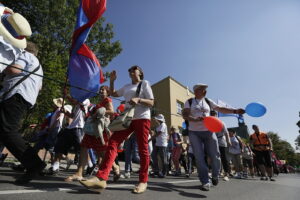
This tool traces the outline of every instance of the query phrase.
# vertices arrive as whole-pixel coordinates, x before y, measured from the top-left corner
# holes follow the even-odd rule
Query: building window
[[[184,105],[183,103],[177,100],[176,104],[177,108],[177,114],[180,114],[181,115]]]

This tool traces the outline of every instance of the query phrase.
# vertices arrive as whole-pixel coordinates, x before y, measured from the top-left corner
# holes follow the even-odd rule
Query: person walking
[[[28,72],[33,72],[39,75],[43,75],[43,71],[38,59],[37,60],[38,48],[33,42],[27,42],[27,46],[22,54],[15,60],[14,64],[10,65],[4,70],[5,76],[2,89],[0,93],[0,140],[3,144],[21,163],[25,167],[26,171],[23,175],[16,180],[16,184],[26,184],[36,177],[47,166],[40,158],[37,153],[22,137],[18,131],[20,127],[19,126],[26,114],[35,104],[39,92],[42,86],[42,77],[34,75]]]
[[[242,162],[243,144],[240,137],[236,135],[236,133],[234,129],[230,129],[228,130],[229,134],[231,143],[232,144],[229,148],[229,159],[227,160],[231,160],[234,166],[236,175],[235,178],[240,179],[242,178],[242,173],[243,169]]]
[[[274,177],[273,176],[273,168],[271,158],[271,153],[273,149],[272,142],[271,140],[266,133],[260,131],[258,126],[253,124],[252,128],[254,131],[254,133],[250,135],[250,145],[252,145],[256,159],[257,162],[261,173],[261,180],[268,180],[268,176],[270,181],[275,181]]]
[[[193,86],[195,97],[190,99],[185,102],[183,111],[182,112],[183,118],[189,122],[189,126],[188,128],[189,134],[189,138],[195,155],[198,172],[199,179],[202,184],[200,190],[209,191],[210,187],[208,172],[208,167],[205,161],[205,150],[211,159],[212,163],[212,184],[217,186],[218,182],[218,177],[220,169],[220,156],[216,134],[209,131],[204,125],[203,121],[204,117],[209,116],[211,110],[215,110],[222,113],[229,113],[244,114],[246,110],[242,109],[236,109],[221,107],[211,100],[207,98],[205,98],[208,86],[208,85],[199,83]]]
[[[148,149],[148,139],[150,128],[150,122],[151,116],[150,109],[154,104],[154,96],[149,82],[144,80],[144,75],[142,69],[138,66],[132,66],[128,71],[131,79],[131,83],[127,84],[120,89],[115,91],[114,85],[117,75],[115,71],[111,72],[110,77],[110,92],[113,97],[125,96],[126,104],[125,109],[135,105],[135,109],[133,119],[128,129],[119,131],[115,131],[109,141],[108,147],[102,163],[96,176],[87,180],[81,180],[80,183],[88,189],[100,189],[106,188],[109,174],[113,162],[117,155],[117,147],[133,132],[135,132],[137,139],[140,161],[139,182],[137,186],[133,189],[133,193],[142,193],[146,191],[147,188],[149,160],[150,161]],[[136,91],[140,88],[139,92]]]
[[[167,175],[168,169],[167,151],[168,141],[168,134],[167,125],[166,125],[164,116],[161,114],[160,114],[153,118],[156,120],[156,121],[158,125],[155,130],[156,133],[154,137],[156,138],[155,148],[156,148],[158,162],[159,172],[158,176],[159,178],[163,178]]]
[[[229,181],[230,168],[227,156],[228,156],[228,149],[231,145],[230,136],[229,138],[229,133],[226,126],[224,122],[223,123],[223,127],[221,131],[216,133],[216,134],[218,141],[219,149],[221,158],[221,162],[223,167],[224,172],[223,179],[225,181]],[[213,110],[212,112],[211,110],[211,116],[217,117],[217,112]]]

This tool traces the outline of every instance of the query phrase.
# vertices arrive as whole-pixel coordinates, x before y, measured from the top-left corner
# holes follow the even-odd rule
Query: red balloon
[[[223,125],[222,121],[217,118],[212,116],[207,116],[209,117],[205,117],[204,120],[204,124],[207,129],[212,132],[220,132],[222,130],[223,126]]]

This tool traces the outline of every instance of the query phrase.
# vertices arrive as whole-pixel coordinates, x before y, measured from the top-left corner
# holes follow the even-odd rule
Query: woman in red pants
[[[111,72],[110,77],[110,92],[113,97],[119,97],[123,96],[125,98],[126,102],[125,108],[128,108],[132,106],[135,106],[134,116],[129,128],[125,130],[120,131],[116,131],[109,140],[109,143],[102,163],[96,176],[90,179],[81,181],[79,182],[87,188],[95,190],[100,189],[100,190],[106,188],[107,184],[106,183],[114,160],[117,155],[117,149],[120,144],[133,132],[135,132],[137,139],[140,161],[139,183],[133,190],[134,193],[143,193],[147,188],[148,174],[148,170],[150,159],[148,149],[148,138],[150,127],[150,117],[151,119],[150,107],[152,107],[154,103],[154,98],[151,87],[149,81],[143,80],[144,76],[142,69],[138,66],[132,66],[128,71],[131,79],[131,83],[127,84],[120,89],[116,91],[114,89],[114,81],[116,80],[117,76],[115,71]],[[136,96],[137,90],[140,84],[140,91],[138,96]]]

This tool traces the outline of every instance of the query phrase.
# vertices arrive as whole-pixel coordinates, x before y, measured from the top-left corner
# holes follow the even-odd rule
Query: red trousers
[[[129,128],[125,130],[119,131],[114,132],[109,140],[106,153],[105,154],[104,159],[96,175],[99,179],[100,178],[104,180],[108,180],[109,174],[111,170],[114,161],[117,155],[118,146],[133,132],[137,133],[136,134],[137,141],[140,159],[140,163],[139,182],[146,183],[148,180],[148,171],[150,160],[150,156],[148,150],[148,138],[150,127],[150,119],[136,119],[138,120],[133,120]]]

